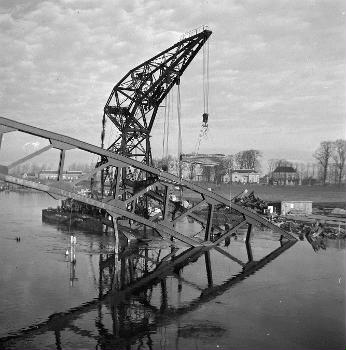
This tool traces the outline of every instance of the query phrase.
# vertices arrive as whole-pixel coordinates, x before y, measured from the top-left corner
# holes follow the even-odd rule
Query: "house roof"
[[[236,169],[232,170],[233,175],[234,173],[249,174],[258,174],[255,170],[251,169]]]
[[[40,174],[56,174],[54,175],[58,174],[58,171],[54,170],[42,170],[41,169]],[[68,170],[63,172],[65,174],[82,174],[82,171],[76,170]]]
[[[220,164],[220,162],[215,159],[214,159],[211,157],[190,157],[186,158],[183,158],[183,162],[188,163],[199,164],[205,166],[216,166]]]
[[[296,170],[291,166],[278,166],[274,171],[274,173],[296,173]]]
[[[42,170],[41,169],[40,174],[57,174],[59,173],[55,170]]]
[[[64,173],[69,174],[82,174],[82,171],[78,170],[68,170]]]
[[[226,157],[224,156],[226,155],[217,153],[203,154],[198,154],[191,153],[187,154],[183,154],[183,158],[208,158],[212,157],[213,158],[217,158],[221,159]]]

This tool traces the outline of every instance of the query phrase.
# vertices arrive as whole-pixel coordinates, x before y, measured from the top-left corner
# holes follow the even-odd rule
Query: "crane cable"
[[[195,147],[195,154],[198,154],[201,142],[206,136],[208,131],[209,104],[209,39],[203,47],[203,110],[202,123]]]
[[[181,106],[180,87],[180,82],[178,82],[177,87],[177,105],[178,133],[178,151],[179,177],[181,181],[182,175],[182,163],[181,165],[182,157],[182,140],[181,121]]]
[[[204,114],[208,114],[209,104],[209,41],[207,41],[206,45],[203,46],[203,96],[204,110]]]
[[[162,146],[162,159],[164,162],[168,161],[169,138],[170,118],[171,113],[172,101],[172,95],[170,91],[167,96],[166,94],[165,100],[164,117],[163,133]]]
[[[167,113],[168,95],[166,95],[165,98],[164,115],[163,133],[162,144],[162,159],[166,158],[165,157],[166,143],[166,137],[167,119]]]
[[[180,181],[180,186],[179,194],[180,202],[184,201],[183,200],[183,188],[181,184],[182,178],[182,155],[183,157],[182,150],[182,140],[181,119],[181,106],[180,85],[180,80],[178,80],[177,85],[177,109],[178,129],[178,174]]]

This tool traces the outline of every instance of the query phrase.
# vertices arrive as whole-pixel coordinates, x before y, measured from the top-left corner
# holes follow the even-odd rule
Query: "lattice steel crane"
[[[131,70],[114,86],[105,106],[102,122],[101,147],[121,155],[134,158],[152,167],[152,155],[150,141],[150,136],[159,107],[174,85],[180,85],[180,78],[190,63],[209,38],[211,31],[203,27],[187,34],[177,43]],[[155,180],[145,172],[131,174],[124,170],[120,173],[115,172],[108,167],[101,171],[101,196],[111,197],[115,198],[116,189],[121,187],[123,200],[127,198],[135,190]],[[106,120],[110,120],[111,128],[118,134],[109,145],[105,145],[106,127]],[[101,159],[97,166],[107,163],[107,159]],[[104,193],[108,183],[111,188]]]
[[[135,157],[148,165],[152,165],[152,155],[150,143],[150,136],[159,107],[173,86],[180,83],[180,78],[187,67],[208,39],[212,32],[203,27],[200,31],[196,30],[191,33],[174,45],[129,71],[114,87],[110,95],[104,108],[102,127],[101,141],[102,147],[128,157]],[[110,120],[118,132],[116,139],[108,146],[105,145],[105,135],[106,117]]]

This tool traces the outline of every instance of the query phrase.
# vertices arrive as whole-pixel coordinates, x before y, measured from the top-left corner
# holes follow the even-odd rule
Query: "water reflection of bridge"
[[[65,331],[71,332],[76,335],[94,342],[97,349],[132,348],[136,343],[136,349],[147,348],[152,348],[152,335],[161,327],[170,323],[172,319],[192,311],[225,292],[233,286],[261,269],[293,245],[296,241],[280,241],[280,245],[259,260],[254,259],[250,241],[246,240],[244,244],[246,249],[246,257],[245,261],[236,257],[219,247],[192,247],[184,250],[170,247],[161,249],[146,246],[127,249],[118,254],[114,252],[99,255],[99,293],[98,298],[67,311],[51,315],[46,322],[34,325],[9,336],[0,339],[2,349],[10,348],[14,344],[26,344],[26,340],[35,341],[41,335],[47,336],[53,332],[55,339],[56,349],[62,349]],[[232,265],[236,264],[239,268],[220,283],[214,283],[213,258],[217,251],[222,254]],[[197,268],[204,282],[196,282],[183,276],[183,268],[193,268]],[[89,315],[92,319],[92,330],[82,326],[83,322],[77,322]],[[181,303],[173,301],[180,299],[185,288],[191,292],[189,298]],[[175,290],[168,289],[168,282],[173,279],[175,283]]]
[[[13,341],[17,343],[24,339],[45,335],[54,332],[57,349],[60,349],[63,335],[66,330],[95,341],[98,347],[104,349],[125,346],[129,348],[136,342],[143,344],[145,336],[147,346],[151,347],[150,334],[172,317],[188,312],[226,290],[239,281],[255,272],[293,244],[296,239],[255,212],[234,203],[230,204],[228,199],[188,181],[124,156],[86,143],[78,140],[0,117],[0,141],[3,135],[14,133],[30,134],[38,138],[44,147],[29,155],[16,159],[6,165],[0,164],[0,179],[10,183],[21,185],[48,193],[54,197],[70,198],[101,209],[113,218],[115,222],[122,221],[135,225],[138,230],[149,230],[157,237],[168,243],[171,250],[162,257],[163,251],[144,248],[132,253],[100,255],[99,298],[68,311],[52,315],[47,321],[24,330],[13,336],[1,339],[4,348]],[[14,167],[53,149],[59,150],[58,180],[48,185],[20,178],[10,172]],[[100,164],[88,174],[72,183],[65,183],[61,176],[64,170],[65,154],[73,150],[102,157],[104,163]],[[281,236],[281,246],[265,258],[258,261],[253,260],[249,241],[253,225],[263,226],[270,230],[275,231]],[[83,180],[90,180],[101,174],[105,170],[115,175],[111,193],[102,193],[101,197],[95,196],[91,198],[78,192],[78,183]],[[214,283],[210,252],[216,250],[241,268],[237,275],[218,285]],[[177,294],[187,285],[199,294],[186,305],[170,306],[167,291],[167,279],[172,277],[177,280]],[[220,244],[226,243],[241,227],[246,229],[247,261],[243,261],[221,248]],[[196,264],[200,269],[200,258],[204,257],[204,270],[207,286],[203,287],[182,277],[180,273],[184,267]],[[97,312],[96,323],[97,334],[77,325],[76,321],[90,312]],[[198,238],[195,232],[181,230],[180,226],[187,218],[199,227]],[[171,190],[178,186],[181,195],[180,202],[173,202],[170,196]],[[158,209],[158,214],[151,217],[143,209],[149,203]],[[130,181],[129,176],[135,169],[143,175],[137,182]],[[187,207],[183,206],[184,198],[192,194],[197,200]],[[160,288],[160,306],[153,305],[152,296]],[[111,327],[105,327],[106,314],[111,316]],[[181,252],[181,245],[190,247]],[[116,224],[114,233],[118,232]]]

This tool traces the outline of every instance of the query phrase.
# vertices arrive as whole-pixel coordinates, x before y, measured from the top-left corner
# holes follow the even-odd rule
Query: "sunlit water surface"
[[[160,264],[161,258],[171,253],[171,248],[158,243],[152,247],[128,248],[120,261],[114,251],[115,241],[113,235],[95,234],[79,231],[70,232],[68,227],[62,228],[42,223],[41,210],[49,206],[56,206],[58,202],[47,195],[38,193],[0,193],[0,349],[7,349],[241,349],[345,349],[345,241],[328,241],[326,250],[315,252],[306,241],[299,241],[274,258],[257,268],[250,264],[243,266],[236,262],[247,262],[249,258],[243,232],[227,247],[222,247],[234,260],[215,250],[191,256],[185,248],[178,251],[174,261],[170,256]],[[255,230],[251,244],[254,264],[281,247],[273,233]],[[76,236],[76,265],[71,264],[64,254],[69,247],[71,233]],[[143,281],[143,277],[154,271],[160,272],[156,278]],[[180,255],[183,263],[169,267],[170,262],[178,263]],[[140,289],[130,289],[139,285]],[[190,230],[186,222],[185,229]]]

